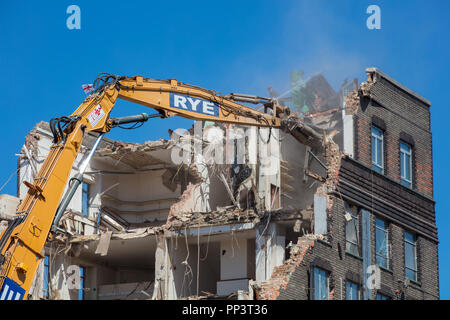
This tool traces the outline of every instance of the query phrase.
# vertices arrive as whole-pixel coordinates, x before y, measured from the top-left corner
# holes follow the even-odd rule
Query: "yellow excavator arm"
[[[2,233],[0,239],[0,300],[15,300],[26,299],[39,263],[42,258],[42,251],[47,240],[58,228],[58,222],[67,205],[77,186],[81,183],[82,175],[102,136],[116,125],[136,121],[146,121],[149,116],[145,114],[119,119],[111,119],[110,114],[118,98],[134,102],[158,110],[157,116],[164,118],[176,115],[190,119],[266,127],[281,127],[281,118],[288,116],[288,109],[283,108],[274,100],[254,96],[234,94],[221,96],[212,91],[179,82],[173,79],[167,80],[158,80],[139,77],[119,77],[108,74],[101,74],[94,84],[96,90],[68,117],[53,118],[49,123],[54,137],[53,145],[39,172],[32,183],[24,181],[29,189],[18,209],[16,217]],[[84,165],[81,166],[79,175],[71,179],[71,186],[63,199],[63,193],[76,157],[80,150],[84,134],[89,131],[99,132],[99,137]],[[266,113],[260,112],[236,102],[263,103]]]

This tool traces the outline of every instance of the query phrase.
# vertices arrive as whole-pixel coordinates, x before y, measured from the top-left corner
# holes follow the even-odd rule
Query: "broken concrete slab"
[[[95,254],[99,254],[99,255],[103,256],[107,255],[111,238],[112,234],[112,231],[108,231],[102,234],[101,234],[100,238]]]
[[[16,215],[16,211],[19,205],[20,201],[20,199],[16,197],[6,194],[1,194],[0,197],[0,220],[12,220]]]

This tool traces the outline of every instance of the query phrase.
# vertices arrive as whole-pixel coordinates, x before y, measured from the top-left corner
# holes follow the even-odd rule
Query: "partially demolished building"
[[[49,241],[30,293],[32,299],[380,299],[439,299],[437,230],[435,222],[429,102],[375,68],[367,68],[367,81],[358,86],[356,81],[346,84],[337,94],[320,74],[306,82],[307,93],[301,101],[300,121],[281,130],[197,122],[190,131],[173,132],[170,139],[137,144],[104,139],[90,164],[82,188],[77,191],[60,223],[61,233]],[[52,137],[47,124],[41,121],[28,135],[18,162],[18,199],[28,192],[22,181],[31,181],[48,153]],[[95,135],[88,135],[73,168],[73,175],[95,139]]]

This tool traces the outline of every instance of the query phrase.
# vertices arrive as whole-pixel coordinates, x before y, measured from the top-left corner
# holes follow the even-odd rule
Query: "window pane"
[[[347,241],[349,241],[356,244],[357,242],[357,231],[355,223],[355,219],[353,219],[347,223],[346,226],[346,233]]]
[[[411,181],[411,156],[409,155],[405,155],[405,176],[406,180]]]
[[[405,276],[413,280],[417,280],[417,268],[416,245],[416,239],[414,234],[408,232],[404,232],[405,244],[404,242],[405,266]]]
[[[346,284],[346,299],[349,300],[359,300],[359,287],[357,284],[347,281]]]
[[[376,263],[377,265],[382,267],[388,269],[388,265],[387,258],[383,257],[384,256],[377,255],[376,258]]]
[[[376,140],[374,136],[372,136],[371,146],[372,148],[372,163],[377,163],[376,154],[377,156],[376,149]]]
[[[346,251],[354,255],[359,256],[360,256],[359,247],[356,245],[349,242],[347,242],[347,244]]]
[[[351,216],[351,220],[346,222],[346,251],[347,251],[355,255],[360,255],[359,249],[360,245],[359,234],[360,230],[359,229],[359,217],[357,213],[357,207],[351,206],[347,203],[345,203],[345,212]]]
[[[411,269],[415,269],[415,253],[414,246],[408,243],[405,243],[405,265],[406,267]]]
[[[379,218],[376,218],[376,227],[380,228],[384,230],[386,230],[387,229],[386,222],[383,220]]]
[[[314,268],[314,299],[317,300],[328,300],[329,296],[328,297],[329,292],[328,291],[328,272],[318,268]]]
[[[401,178],[404,178],[405,176],[405,155],[402,151],[401,149],[400,156],[400,164]]]
[[[410,145],[403,142],[400,142],[400,147],[402,152],[410,154],[411,152],[411,147]]]
[[[346,283],[346,299],[349,300],[353,300],[352,297],[352,290],[351,283],[347,282]]]
[[[377,294],[376,297],[377,300],[387,300],[389,299],[385,296],[381,294]]]
[[[376,217],[376,235],[375,233],[376,239],[376,263],[380,266],[387,268],[389,267],[388,264],[389,255],[388,250],[388,229],[386,222]]]
[[[405,276],[410,279],[412,280],[416,280],[416,272],[412,270],[408,269],[405,269]]]
[[[413,234],[409,232],[405,232],[404,234],[405,240],[406,241],[413,243],[415,243],[415,238]]]
[[[383,150],[382,145],[382,140],[378,139],[377,140],[377,165],[381,167],[383,166],[382,163],[383,156],[382,154]]]
[[[320,282],[320,286],[321,300],[328,300],[328,280],[327,275],[325,271],[322,270],[320,271],[321,275]]]
[[[400,145],[400,157],[401,175],[402,183],[403,185],[411,187],[411,178],[412,174],[411,161],[411,150],[412,150],[411,146],[405,143],[401,142]]]
[[[381,138],[383,134],[382,130],[374,126],[372,126],[372,134],[378,138]]]
[[[376,230],[376,253],[384,257],[387,257],[387,250],[386,235],[384,231],[377,229]]]
[[[320,300],[320,276],[319,269],[315,268],[314,269],[314,299],[316,300]]]
[[[379,129],[375,127],[372,126],[372,136],[371,141],[372,147],[371,145],[372,151],[372,159],[373,169],[377,171],[378,172],[382,173],[383,163],[383,132]]]

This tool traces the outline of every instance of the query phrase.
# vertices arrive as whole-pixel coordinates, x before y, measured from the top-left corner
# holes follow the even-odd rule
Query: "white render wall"
[[[225,240],[220,242],[220,280],[227,280],[247,278],[247,262],[248,256],[247,243],[247,239],[240,238],[230,235],[230,239],[226,241]]]
[[[351,114],[347,115],[345,109],[345,107],[342,111],[343,123],[343,152],[347,154],[351,157],[353,158],[354,156],[354,116]]]
[[[275,223],[271,223],[266,226],[261,225],[256,228],[256,241],[255,239],[256,247],[256,271],[255,280],[258,282],[270,279],[270,278],[275,267],[283,264],[285,260],[285,237],[284,230]]]

